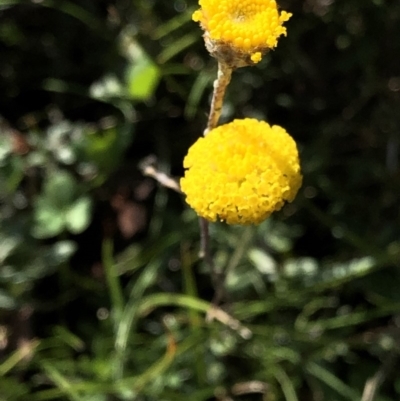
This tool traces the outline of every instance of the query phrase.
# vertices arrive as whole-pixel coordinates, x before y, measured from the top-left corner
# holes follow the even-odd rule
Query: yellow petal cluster
[[[282,25],[293,15],[284,11],[279,13],[275,0],[199,0],[200,9],[194,12],[192,17],[194,21],[199,22],[207,34],[209,38],[215,42],[213,46],[224,45],[228,45],[237,52],[247,54],[255,64],[261,60],[263,53],[277,46],[277,41],[280,35],[286,35],[286,28]]]
[[[247,118],[235,120],[228,124],[222,125],[212,130],[204,137],[199,138],[190,148],[184,160],[185,174],[180,183],[182,191],[186,194],[186,201],[199,215],[210,221],[222,220],[229,224],[258,224],[282,207],[286,201],[291,202],[297,194],[302,182],[302,177],[300,171],[298,151],[295,143],[291,136],[280,126],[271,126],[265,122]]]

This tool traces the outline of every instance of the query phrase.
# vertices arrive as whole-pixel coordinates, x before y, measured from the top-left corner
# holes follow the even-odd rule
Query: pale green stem
[[[124,302],[122,290],[118,275],[116,271],[114,262],[113,257],[113,244],[111,239],[105,238],[102,245],[102,262],[110,295],[111,302],[114,322],[117,325],[122,313],[124,305]]]
[[[183,275],[183,281],[185,292],[189,297],[198,298],[198,293],[195,279],[192,267],[193,263],[188,243],[183,242],[181,249],[181,263]],[[200,348],[195,349],[195,356],[194,360],[197,377],[197,381],[200,385],[206,383],[206,369],[204,357],[204,351]],[[201,335],[201,317],[199,311],[191,309],[188,312],[192,333],[197,336]]]

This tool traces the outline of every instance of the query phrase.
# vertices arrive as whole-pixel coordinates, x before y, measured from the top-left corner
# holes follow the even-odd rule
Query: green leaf
[[[295,389],[294,384],[283,368],[278,365],[277,365],[274,370],[275,377],[281,386],[283,392],[285,397],[286,401],[298,401],[298,397],[297,397]]]
[[[71,233],[76,234],[80,233],[86,229],[90,223],[91,211],[91,205],[92,207],[91,199],[87,197],[80,197],[67,211],[65,217],[65,223],[67,228]]]
[[[7,292],[1,289],[0,290],[0,309],[5,309],[12,310],[16,308],[17,306],[17,304],[14,298],[10,296]]]
[[[269,276],[272,281],[277,280],[277,264],[275,260],[268,253],[263,250],[257,248],[253,248],[248,251],[248,256],[251,261],[260,272]]]
[[[22,241],[22,238],[16,235],[1,235],[0,233],[0,263],[2,264],[8,257],[14,253]]]
[[[181,53],[190,47],[194,43],[199,39],[197,33],[189,33],[176,40],[172,46],[167,47],[161,52],[157,58],[157,61],[161,64],[168,62],[172,58]]]
[[[151,60],[146,57],[143,57],[137,62],[131,66],[129,68],[127,72],[127,84],[129,93],[132,98],[141,101],[146,100],[151,97],[155,90],[158,84],[160,77],[160,73],[159,69]]]
[[[5,360],[0,364],[0,376],[2,379],[2,384],[4,384],[3,380],[3,376],[9,372],[12,369],[19,363],[28,357],[34,355],[35,351],[39,344],[39,341],[35,340],[26,343],[24,347],[20,347],[15,351]],[[4,395],[3,390],[1,395]],[[5,399],[1,398],[2,401]],[[6,399],[9,400],[9,398]]]
[[[127,131],[124,126],[113,126],[97,130],[87,129],[83,137],[76,145],[78,153],[82,162],[88,163],[95,166],[97,173],[97,180],[101,183],[116,167],[120,162],[122,153],[126,148],[132,137],[131,130]]]
[[[20,184],[24,177],[24,172],[25,164],[22,158],[17,156],[9,158],[2,163],[0,159],[0,198],[11,195],[14,193]],[[2,146],[0,143],[0,147]]]
[[[90,221],[90,216],[91,202],[89,198],[83,197],[76,200],[77,190],[78,185],[74,177],[69,173],[65,171],[55,171],[57,172],[50,176],[44,184],[43,193],[36,201],[34,205],[34,218],[35,224],[33,228],[33,236],[37,238],[49,238],[60,234],[66,229],[73,233],[80,233],[87,227]]]
[[[2,133],[2,137],[0,137],[0,166],[4,163],[6,159],[12,152],[12,145],[10,137],[4,133]]]
[[[43,368],[47,375],[54,383],[58,388],[68,395],[68,399],[75,401],[82,401],[82,397],[80,397],[78,391],[73,388],[73,383],[70,378],[64,375],[50,362],[43,362]]]
[[[29,397],[31,392],[28,383],[24,383],[16,377],[12,377],[8,376],[6,378],[3,374],[2,368],[3,364],[0,367],[0,374],[2,375],[1,380],[1,396],[0,401],[14,401],[21,400],[27,397]],[[7,364],[8,360],[5,361]]]
[[[17,5],[21,3],[21,0],[1,0],[0,3],[0,10],[2,10],[6,9],[15,5]]]
[[[69,259],[75,252],[77,248],[77,244],[73,241],[66,240],[64,241],[59,241],[50,247],[44,255],[45,260],[48,265],[54,266],[58,266],[65,262],[69,260]]]
[[[53,335],[66,344],[70,347],[77,351],[81,351],[85,349],[85,345],[84,341],[70,331],[66,328],[62,326],[55,326],[53,330]]]
[[[48,198],[49,202],[57,209],[62,209],[70,205],[74,200],[76,195],[77,185],[75,178],[69,173],[65,171],[57,171],[48,177],[44,185],[43,192],[44,190],[44,197]]]
[[[34,207],[34,225],[32,231],[32,235],[36,238],[42,239],[47,238],[53,237],[60,234],[64,230],[65,224],[64,214],[60,210],[56,209],[50,199],[43,197],[36,200]]]
[[[360,396],[357,391],[353,389],[340,379],[328,370],[318,364],[314,362],[309,362],[305,367],[306,371],[313,376],[329,387],[344,398],[350,401],[359,400]]]

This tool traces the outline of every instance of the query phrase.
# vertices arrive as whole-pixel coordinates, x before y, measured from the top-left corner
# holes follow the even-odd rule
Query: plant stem
[[[218,125],[219,119],[221,114],[226,88],[230,82],[233,69],[223,62],[219,61],[217,76],[213,84],[214,89],[211,104],[207,126],[203,134],[205,136]],[[200,217],[199,221],[200,225],[200,230],[201,240],[199,256],[204,259],[209,266],[214,287],[215,288],[214,305],[218,305],[224,295],[224,279],[216,270],[212,257],[209,244],[209,224],[205,219]]]
[[[222,301],[225,295],[224,284],[225,279],[223,274],[219,273],[216,268],[213,258],[211,254],[210,244],[209,227],[209,222],[201,217],[199,219],[201,240],[199,257],[203,258],[209,267],[211,276],[212,283],[215,291],[215,294],[213,300],[213,305],[216,306]]]
[[[181,263],[183,275],[183,281],[185,293],[189,296],[194,298],[198,298],[198,293],[194,274],[192,266],[193,264],[192,256],[189,247],[189,243],[184,241],[181,246]],[[200,348],[194,349],[195,355],[195,368],[197,376],[197,383],[201,384],[205,384],[207,380],[205,360],[204,357],[204,350]],[[200,339],[202,330],[201,325],[201,317],[199,311],[191,309],[188,312],[189,319],[192,333]]]
[[[214,89],[213,94],[209,116],[207,127],[202,135],[206,136],[209,131],[215,128],[218,124],[222,109],[224,96],[228,85],[231,79],[233,69],[223,62],[218,62],[218,70],[217,77],[213,85]]]
[[[111,238],[104,238],[102,246],[102,262],[110,295],[114,321],[116,324],[120,318],[123,310],[124,305],[124,301],[123,297],[122,290],[119,279],[116,273],[113,258],[113,244]]]

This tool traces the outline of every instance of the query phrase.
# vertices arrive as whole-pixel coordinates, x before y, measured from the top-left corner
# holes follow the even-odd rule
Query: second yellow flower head
[[[285,202],[291,202],[297,194],[302,182],[297,148],[295,142],[287,132],[279,126],[271,126],[265,122],[249,118],[241,120],[235,120],[231,123],[219,126],[208,133],[206,137],[201,137],[190,149],[184,160],[185,174],[180,183],[182,191],[186,194],[186,201],[199,215],[211,221],[221,220],[231,224],[258,224],[268,217],[273,212],[281,209]]]

